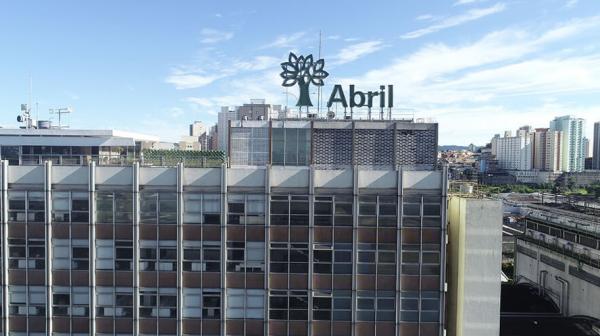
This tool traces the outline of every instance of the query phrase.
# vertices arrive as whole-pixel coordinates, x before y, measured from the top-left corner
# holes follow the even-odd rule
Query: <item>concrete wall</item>
[[[499,335],[500,311],[501,260],[502,254],[502,205],[500,201],[485,199],[463,198],[454,196],[450,198],[448,211],[449,227],[448,262],[448,332],[450,336],[495,336]]]

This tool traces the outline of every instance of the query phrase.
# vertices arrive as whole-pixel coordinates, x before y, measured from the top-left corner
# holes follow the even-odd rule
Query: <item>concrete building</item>
[[[561,117],[558,117],[550,122],[550,131],[559,131],[563,133],[563,139],[561,148],[562,166],[563,170],[567,172],[572,172],[583,171],[585,158],[584,149],[584,140],[585,120],[580,118],[575,118],[571,116],[565,116]]]
[[[389,120],[332,120],[322,119],[306,120],[240,121],[232,121],[230,131],[230,165],[235,166],[243,165],[260,166],[267,164],[290,166],[314,165],[334,169],[356,165],[378,169],[402,166],[411,169],[430,169],[437,164],[437,124]]]
[[[498,336],[500,331],[500,288],[502,252],[502,205],[500,200],[483,199],[455,196],[451,196],[449,201],[448,214],[448,230],[449,234],[448,253],[448,285],[447,313],[448,336]]]
[[[526,219],[526,235],[518,236],[516,241],[515,270],[515,278],[517,282],[533,284],[538,287],[540,292],[549,296],[560,308],[563,315],[568,316],[589,316],[597,319],[600,318],[600,306],[597,301],[600,296],[600,225],[597,217],[567,210],[531,204],[521,210]]]
[[[504,137],[495,136],[492,140],[492,152],[496,157],[500,168],[507,170],[531,170],[533,167],[533,151],[532,142],[533,136],[530,132],[530,127],[524,126],[518,130],[516,136],[512,136],[511,132],[507,131],[505,132]]]
[[[0,164],[1,292],[1,330],[12,334],[51,335],[400,335],[440,336],[444,334],[445,295],[447,170],[436,168],[437,125],[400,122],[346,122],[286,121],[267,129],[264,120],[236,121],[231,132],[232,142],[247,133],[251,148],[232,143],[232,164],[214,168],[198,168],[132,165],[120,166],[89,165],[69,166],[47,162],[38,166]],[[311,148],[300,146],[308,136]],[[239,153],[250,153],[243,162]],[[273,134],[261,138],[265,129]]]
[[[200,137],[206,133],[206,128],[203,122],[201,121],[194,121],[193,123],[189,125],[189,136],[198,137]]]
[[[267,104],[264,99],[252,99],[250,104],[243,104],[242,106],[228,107],[222,107],[218,117],[218,123],[219,145],[220,150],[227,152],[229,145],[228,143],[229,137],[228,133],[229,129],[229,121],[250,120],[268,120],[282,116],[282,112],[281,105],[275,105]]]
[[[64,129],[10,129],[0,128],[0,159],[8,161],[10,165],[39,165],[46,161],[50,161],[56,164],[69,165],[87,165],[91,160],[101,165],[111,165],[128,164],[138,159],[143,148],[157,148],[163,145],[157,137],[113,130],[86,130]]]
[[[534,170],[555,172],[562,171],[561,148],[562,136],[562,132],[556,131],[551,131],[547,128],[536,128],[533,137],[533,168]]]
[[[594,129],[593,146],[592,144],[593,150],[593,158],[592,165],[593,169],[598,170],[600,170],[600,122],[596,122],[595,124],[594,122]]]

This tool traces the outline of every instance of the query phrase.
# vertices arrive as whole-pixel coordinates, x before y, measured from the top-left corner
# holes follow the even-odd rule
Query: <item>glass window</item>
[[[184,295],[183,300],[183,318],[190,318],[215,319],[220,319],[221,301],[220,289],[196,288],[183,288]]]
[[[145,271],[177,271],[177,256],[176,241],[172,240],[161,240],[157,241],[151,240],[140,240],[140,270]]]
[[[140,216],[140,223],[145,224],[177,224],[177,202],[176,193],[172,192],[142,192],[140,195],[140,207],[141,211]]]
[[[24,239],[8,238],[9,250],[9,269],[45,269],[45,240],[41,239]]]
[[[133,313],[133,290],[129,287],[106,287],[98,286],[96,289],[96,295],[97,305],[96,312],[98,317],[132,317]]]
[[[264,319],[264,313],[265,291],[260,289],[227,289],[227,317],[234,319]]]
[[[177,314],[177,292],[176,288],[140,288],[140,296],[139,301],[140,305],[139,310],[140,317],[148,318],[146,317],[174,318]]]
[[[57,316],[81,316],[79,317],[89,316],[89,287],[68,287],[54,286],[52,295],[53,297],[53,314]]]
[[[184,250],[183,255],[183,267],[184,271],[193,272],[220,272],[220,242],[216,241],[193,241],[183,240],[183,246]]]
[[[96,195],[96,207],[97,205],[96,218],[98,224],[133,224],[133,200],[131,192],[115,192],[113,193],[109,192],[99,191]]]
[[[9,286],[9,315],[36,316],[45,316],[46,312],[45,310],[46,290],[44,286]]]
[[[264,272],[265,250],[264,242],[231,242],[227,242],[227,272]]]
[[[184,193],[184,223],[189,224],[220,224],[221,213],[220,209],[221,200],[219,194]]]
[[[275,320],[308,320],[308,298],[307,291],[301,290],[271,290],[269,297],[269,318]]]
[[[308,244],[298,243],[280,243],[272,242],[270,246],[270,254],[271,258],[270,267],[271,272],[276,273],[308,273]]]
[[[310,160],[310,150],[311,146],[310,129],[280,128],[273,128],[272,131],[273,146],[272,151],[272,165],[280,165],[297,166],[308,165]]]
[[[27,223],[32,222],[45,223],[45,208],[44,193],[35,191],[16,191],[8,190],[8,222],[20,222]]]
[[[308,226],[308,221],[309,207],[308,196],[294,195],[273,195],[271,198],[271,225],[287,225]]]

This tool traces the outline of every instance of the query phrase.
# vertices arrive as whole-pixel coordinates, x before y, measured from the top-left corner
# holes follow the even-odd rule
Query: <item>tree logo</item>
[[[300,87],[300,94],[296,106],[313,106],[310,97],[309,90],[309,86],[311,83],[316,86],[324,86],[324,81],[322,80],[330,74],[323,70],[325,62],[324,59],[320,59],[314,62],[312,53],[306,57],[302,56],[297,57],[294,53],[290,52],[288,61],[280,64],[283,70],[280,75],[284,80],[281,86],[290,87],[296,84]]]

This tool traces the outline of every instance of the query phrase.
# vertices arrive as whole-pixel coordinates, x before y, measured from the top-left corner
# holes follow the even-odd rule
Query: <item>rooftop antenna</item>
[[[67,126],[62,127],[61,118],[63,114],[68,114],[74,111],[73,110],[71,107],[67,107],[65,108],[53,108],[49,109],[49,113],[52,114],[57,114],[58,116],[58,129],[67,128],[69,127]]]
[[[321,103],[321,86],[318,86],[317,99],[318,99],[317,106],[317,115],[320,115]],[[319,32],[318,57],[319,61],[321,59],[322,39],[322,33],[320,29]]]

